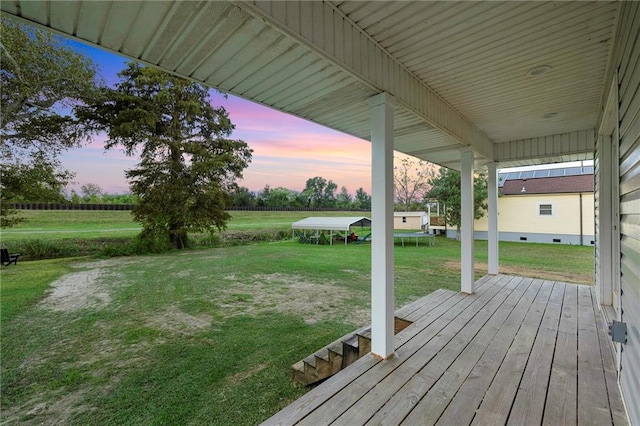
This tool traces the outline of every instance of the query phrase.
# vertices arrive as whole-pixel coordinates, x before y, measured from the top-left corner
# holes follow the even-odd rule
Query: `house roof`
[[[585,175],[593,175],[594,171],[594,166],[580,166],[578,167],[565,167],[534,170],[523,170],[500,173],[498,179],[498,185],[501,189],[507,180],[514,180],[540,178]]]
[[[529,179],[515,179],[505,181],[501,191],[502,195],[520,195],[537,194],[568,193],[593,192],[594,188],[594,184],[593,175],[580,175],[576,176],[567,176]]]
[[[371,227],[371,219],[364,217],[309,217],[292,224],[292,229],[319,230],[330,230],[349,231],[351,226],[364,226]]]

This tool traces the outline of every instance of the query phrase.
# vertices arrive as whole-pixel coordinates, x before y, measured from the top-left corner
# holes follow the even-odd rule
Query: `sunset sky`
[[[339,187],[346,186],[352,196],[360,186],[371,195],[371,147],[369,142],[327,128],[231,95],[213,94],[214,106],[223,105],[228,112],[235,129],[232,138],[244,140],[254,152],[252,162],[244,173],[244,178],[239,184],[253,191],[261,191],[266,184],[273,188],[284,187],[299,191],[303,189],[307,179],[318,176],[334,181]],[[104,151],[104,136],[83,147],[66,152],[62,158],[64,167],[76,173],[72,188],[78,191],[81,185],[91,183],[99,185],[105,193],[125,193],[130,191],[123,171],[135,167],[139,159],[126,156],[119,150]],[[98,66],[102,77],[110,85],[118,80],[117,73],[125,67],[126,59],[99,49],[75,42],[69,42],[74,49],[91,57]],[[553,166],[538,166],[537,168],[556,167],[565,165],[558,164]],[[396,153],[396,158],[404,158],[404,154]]]
[[[214,94],[213,105],[222,105],[229,113],[232,122],[236,127],[232,137],[244,140],[254,150],[252,164],[245,170],[243,181],[239,183],[253,191],[262,190],[266,184],[272,187],[284,187],[295,190],[302,190],[307,179],[317,176],[333,181],[340,187],[345,185],[352,195],[360,186],[371,194],[371,152],[370,143],[274,110],[231,95],[226,98],[220,94]],[[130,191],[123,171],[135,167],[138,159],[127,157],[119,150],[103,151],[104,138],[97,138],[94,142],[81,148],[68,151],[62,158],[65,167],[76,173],[74,189],[78,190],[82,184],[91,183],[99,185],[105,193],[122,193]],[[94,59],[106,83],[112,84],[118,80],[116,73],[123,69],[126,59],[108,52],[73,42],[72,47]]]

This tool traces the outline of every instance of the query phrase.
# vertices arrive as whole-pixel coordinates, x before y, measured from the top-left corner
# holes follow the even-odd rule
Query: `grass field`
[[[40,210],[21,210],[20,215],[26,221],[11,228],[2,230],[2,242],[7,243],[25,240],[46,238],[51,240],[75,238],[123,238],[135,236],[141,229],[138,223],[134,222],[130,211]],[[319,213],[301,212],[279,212],[271,211],[259,212],[233,211],[231,220],[228,224],[228,230],[277,229],[291,229],[291,223],[311,215],[334,216],[368,216],[367,212],[323,212]]]
[[[281,241],[147,256],[95,260],[87,259],[64,259],[18,263],[1,271],[2,351],[0,406],[4,424],[255,424],[264,420],[306,391],[291,382],[290,365],[347,332],[369,322],[370,245],[315,246]],[[438,236],[435,247],[395,246],[396,305],[401,306],[438,288],[459,289],[460,243]],[[512,243],[500,243],[502,272],[559,280],[590,282],[593,272],[593,249],[589,247]],[[309,214],[240,212],[229,225],[245,231],[258,223],[289,228],[291,222]],[[477,277],[483,275],[487,258],[486,241],[476,243]],[[91,217],[76,218],[75,230],[85,229],[77,223],[92,223]],[[115,226],[108,219],[103,226]]]

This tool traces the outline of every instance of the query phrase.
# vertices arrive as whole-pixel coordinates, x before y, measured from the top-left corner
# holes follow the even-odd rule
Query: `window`
[[[403,216],[402,219],[402,223],[406,223],[407,221],[407,217]]]
[[[554,213],[553,212],[552,204],[539,204],[539,215],[542,216],[550,216]]]

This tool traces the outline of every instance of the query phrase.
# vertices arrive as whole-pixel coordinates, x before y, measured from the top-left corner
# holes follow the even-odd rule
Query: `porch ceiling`
[[[336,2],[109,2],[2,1],[2,12],[25,20],[257,102],[365,139],[370,139],[368,98],[384,90],[399,99],[395,117],[395,148],[399,151],[452,168],[459,168],[459,147],[473,144],[478,164],[498,159],[504,166],[589,158],[593,147],[589,135],[596,127],[609,61],[614,42],[618,2]],[[551,67],[547,73],[536,78],[526,72],[543,64]],[[570,146],[568,141],[577,134],[578,139]]]

